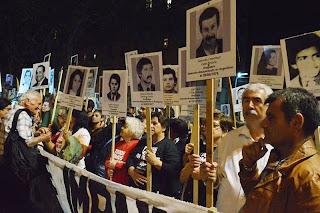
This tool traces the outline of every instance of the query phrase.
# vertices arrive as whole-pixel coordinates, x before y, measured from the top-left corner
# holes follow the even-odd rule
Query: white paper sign
[[[274,89],[283,89],[284,77],[282,58],[280,45],[272,45],[268,46],[253,46],[251,63],[250,78],[249,83],[262,83],[267,85]]]
[[[103,70],[102,97],[102,102],[103,100],[102,108],[102,112],[104,115],[122,117],[126,117],[127,113],[127,84],[128,74],[127,70],[105,70],[104,72]]]
[[[137,55],[129,56],[129,70],[131,95],[131,101],[133,107],[141,107],[139,106],[148,107],[157,107],[162,108],[164,107],[163,100],[163,81],[160,79],[163,79],[162,70],[162,52],[156,52],[152,53],[142,54]]]
[[[191,9],[187,10],[187,80],[192,81],[210,79],[231,76],[236,76],[236,0],[213,0]]]

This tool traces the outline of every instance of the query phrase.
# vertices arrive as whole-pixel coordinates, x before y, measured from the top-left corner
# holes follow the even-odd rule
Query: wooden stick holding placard
[[[170,114],[170,105],[166,105],[166,113],[169,120],[170,118],[171,115]],[[170,131],[171,131],[169,126],[168,129],[168,137],[170,140]]]
[[[42,119],[42,114],[43,100],[43,90],[45,89],[40,89],[41,103],[40,111],[39,112],[39,116],[41,122]]]
[[[54,120],[56,111],[58,98],[61,84],[62,77],[63,73],[63,68],[60,72],[60,76],[58,86],[57,93],[55,99],[54,106],[51,119],[51,125],[52,125]]]
[[[214,152],[213,154],[214,147],[213,126],[213,118],[216,101],[218,79],[208,79],[210,80],[206,80],[206,129],[206,161],[210,163],[213,163],[214,159]],[[213,183],[212,181],[207,181],[206,184],[206,205],[208,208],[213,207],[214,194],[213,193],[214,188]]]
[[[72,116],[73,109],[71,108],[69,108],[67,118],[65,130],[69,130],[71,120]]]
[[[318,126],[318,127],[315,131],[315,144],[319,155],[320,153],[320,126]]]
[[[237,128],[236,119],[234,107],[234,102],[232,92],[232,88],[231,77],[228,77],[229,86],[229,90],[230,104],[231,105],[230,108],[233,119],[234,124],[234,128]]]
[[[112,123],[112,139],[111,150],[111,154],[110,161],[114,161],[114,156],[115,146],[115,142],[116,128],[117,120],[116,116],[113,116],[111,121]],[[110,180],[112,181],[112,179],[110,176]]]
[[[150,107],[146,107],[146,117],[147,135],[147,150],[152,151],[152,142],[151,125],[151,112]],[[152,165],[149,163],[147,163],[147,186],[146,190],[148,191],[152,191]]]
[[[199,155],[199,148],[200,134],[199,129],[200,131],[199,106],[200,105],[194,105],[193,124],[190,143],[191,142],[194,146],[193,154]],[[198,180],[194,179],[193,180],[193,202],[194,204],[198,204],[199,184]]]

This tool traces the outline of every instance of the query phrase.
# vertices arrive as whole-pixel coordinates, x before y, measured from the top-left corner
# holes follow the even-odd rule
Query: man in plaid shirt
[[[20,136],[24,139],[28,146],[33,146],[41,142],[46,142],[50,141],[51,137],[51,133],[44,128],[40,129],[35,134],[31,126],[33,126],[32,117],[37,113],[40,108],[42,103],[40,94],[37,91],[30,90],[25,93],[19,98],[19,104],[15,106],[15,108],[8,113],[4,122],[5,126],[5,131],[7,134],[10,132],[15,112],[20,109],[29,109],[29,114],[25,111],[21,112],[18,118],[17,125],[17,129]]]

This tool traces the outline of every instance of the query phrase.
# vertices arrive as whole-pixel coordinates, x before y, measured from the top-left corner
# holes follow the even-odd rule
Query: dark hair
[[[165,74],[169,75],[167,74],[172,74],[174,79],[174,82],[177,83],[177,79],[176,74],[174,70],[170,68],[165,68],[163,71],[163,75],[167,75]]]
[[[94,76],[94,69],[90,69],[89,74],[92,73]]]
[[[205,9],[200,16],[199,19],[200,32],[202,32],[202,23],[203,21],[211,18],[215,16],[216,14],[217,20],[217,24],[219,27],[220,23],[220,17],[218,9],[214,7],[209,7]]]
[[[270,61],[271,55],[272,53],[276,53],[277,52],[273,49],[267,49],[262,53],[258,66],[258,71],[261,70],[263,70],[269,63],[269,59]]]
[[[188,126],[186,122],[180,119],[177,119],[175,118],[170,120],[170,131],[174,132],[174,134],[178,137],[182,138],[186,138],[188,135]]]
[[[87,108],[91,108],[94,109],[95,105],[93,100],[89,99],[88,98],[88,103]]]
[[[142,70],[144,65],[151,64],[152,66],[152,63],[150,59],[144,57],[142,58],[138,61],[136,68],[137,68],[137,74],[140,75],[141,75]]]
[[[169,121],[169,119],[165,116],[158,112],[154,112],[151,114],[151,118],[157,117],[159,122],[163,128],[166,128],[166,132],[168,131]]]
[[[30,73],[30,77],[31,75],[31,70],[27,69],[25,72],[24,76],[26,76],[26,73]]]
[[[8,99],[0,97],[0,110],[4,110],[7,106],[11,105],[11,103]]]
[[[45,66],[43,65],[39,65],[36,70],[40,67],[44,68],[43,69],[43,72],[45,72]]]
[[[77,96],[80,96],[80,93],[83,81],[83,76],[84,76],[83,72],[78,69],[77,69],[71,74],[68,87],[68,94],[69,92],[72,88],[73,84],[73,81],[76,75],[79,75],[81,80],[81,84],[80,87],[77,92]]]
[[[147,117],[140,116],[142,115],[138,115],[134,117],[138,119],[142,122],[147,119],[145,118]]]
[[[302,88],[285,88],[287,89],[280,90],[273,93],[268,97],[265,103],[271,103],[278,100],[282,100],[281,110],[284,114],[287,122],[290,122],[293,117],[298,113],[302,114],[304,118],[304,123],[303,128],[305,136],[309,136],[313,135],[314,131],[320,124],[320,113],[318,103],[314,95],[306,90]]]
[[[312,47],[316,47],[319,52],[320,50],[320,38],[317,34],[313,33],[311,33],[306,35],[305,35],[289,39],[286,40],[286,48],[288,56],[288,60],[290,65],[296,64],[296,57],[299,52],[305,49]]]
[[[75,120],[75,124],[73,128],[73,133],[77,132],[80,128],[83,128],[88,129],[88,120],[87,113],[85,111],[73,110],[72,115],[72,117],[74,117],[76,121]]]
[[[233,122],[229,117],[225,115],[221,112],[214,112],[214,116],[213,114],[214,119],[215,119],[219,120],[220,124],[220,126],[223,132],[227,132],[232,130],[233,128]]]
[[[117,74],[115,73],[111,75],[109,81],[109,88],[111,92],[111,88],[110,83],[111,85],[111,80],[114,79],[116,80],[118,84],[118,88],[117,91],[119,91],[120,87],[120,81],[121,83],[120,76]]]

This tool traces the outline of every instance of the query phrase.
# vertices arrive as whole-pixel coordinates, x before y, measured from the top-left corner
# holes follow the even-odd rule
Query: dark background
[[[6,72],[12,74],[19,79],[22,68],[31,68],[34,63],[42,62],[44,56],[51,51],[51,67],[56,69],[55,75],[57,80],[58,72],[62,66],[66,69],[72,55],[79,54],[79,66],[99,66],[99,75],[102,75],[102,70],[111,69],[125,69],[124,53],[136,49],[141,53],[163,51],[163,64],[178,64],[178,48],[186,46],[186,10],[206,2],[202,0],[172,0],[171,6],[167,4],[167,0],[153,0],[151,10],[148,3],[150,0],[19,0],[2,0],[0,8],[0,71],[4,81]],[[237,0],[237,72],[249,72],[251,57],[252,45],[278,45],[280,39],[320,29],[320,0],[314,0],[268,0]],[[168,45],[164,45],[164,38],[168,38]],[[56,79],[55,84],[59,83]]]

